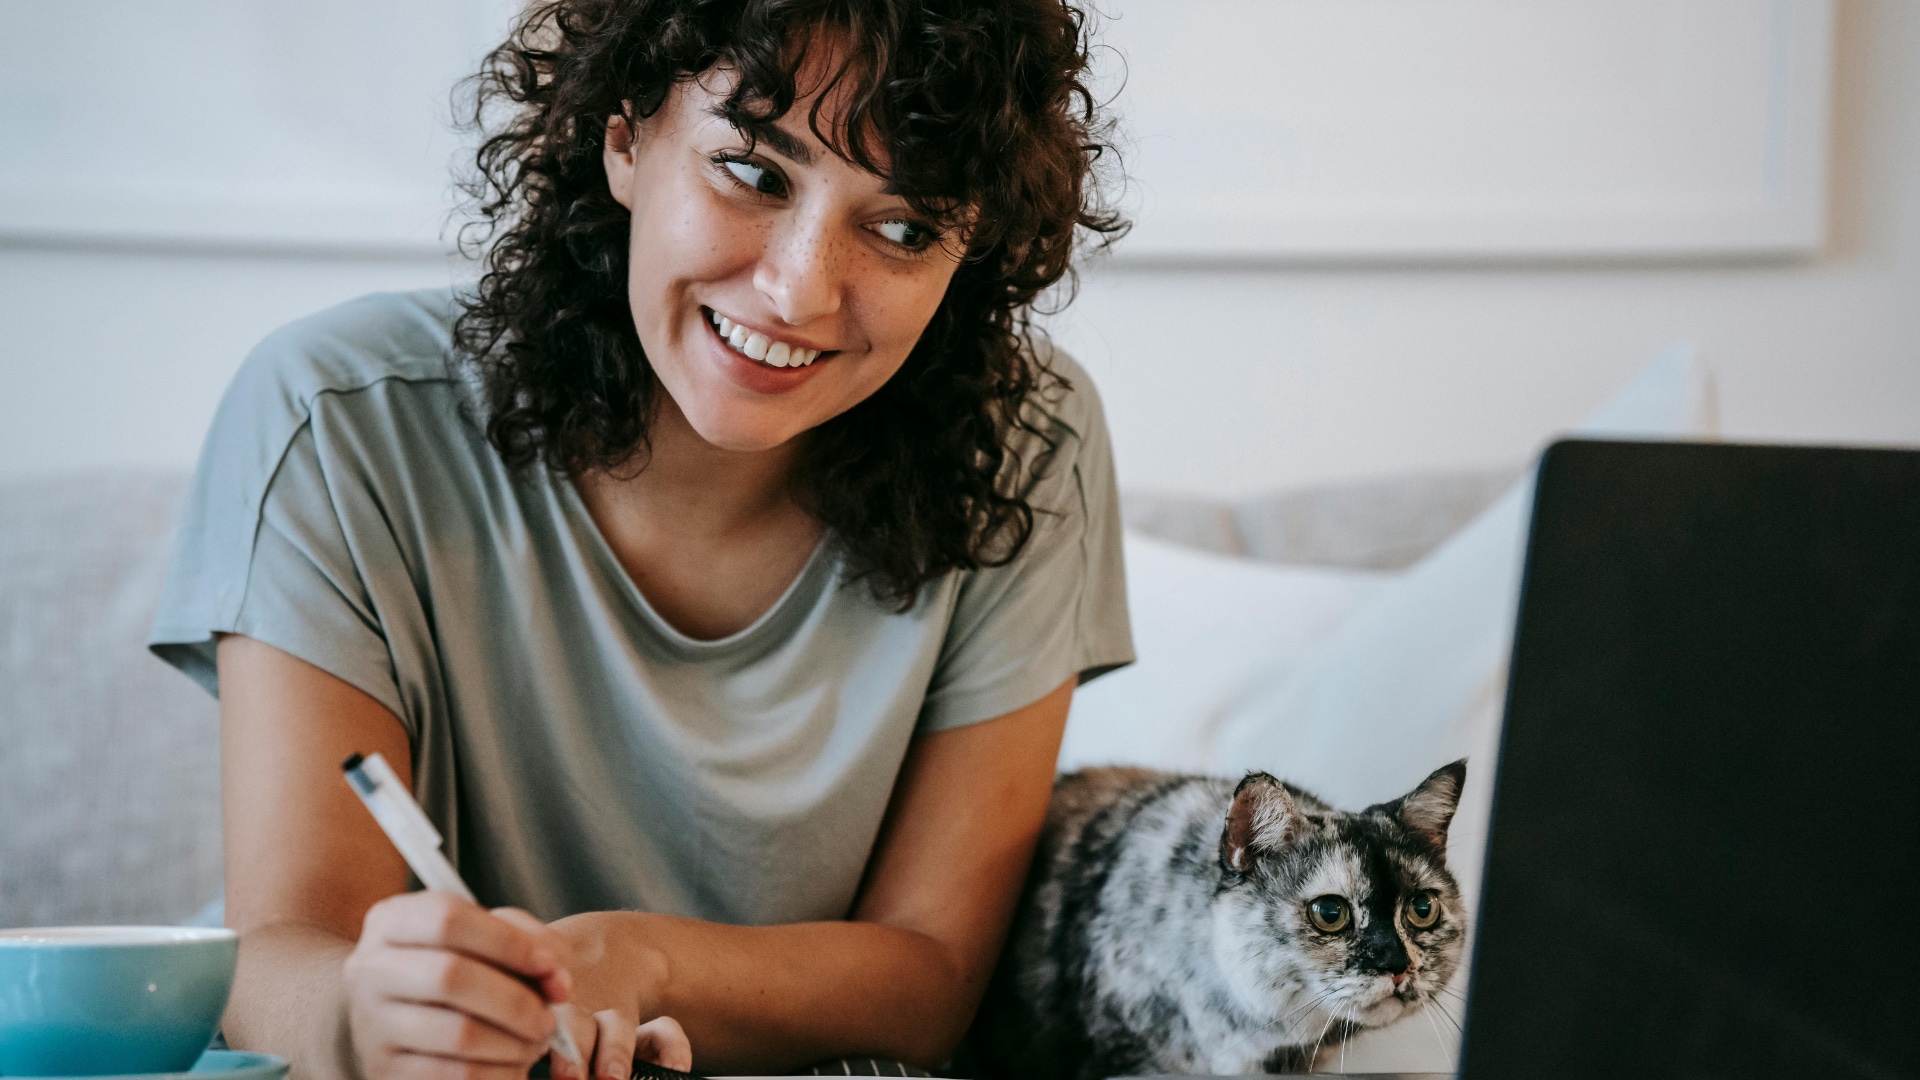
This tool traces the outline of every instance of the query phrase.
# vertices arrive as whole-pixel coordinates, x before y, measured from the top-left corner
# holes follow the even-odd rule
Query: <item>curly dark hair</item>
[[[483,136],[466,189],[478,212],[463,241],[484,251],[484,273],[454,325],[457,353],[481,375],[489,439],[508,462],[570,472],[645,467],[658,388],[626,302],[630,216],[611,194],[601,154],[609,117],[638,121],[661,109],[674,85],[724,62],[740,76],[723,107],[743,130],[785,115],[801,95],[795,81],[811,43],[829,40],[840,60],[807,118],[815,134],[840,157],[889,180],[915,211],[949,228],[965,216],[966,253],[935,313],[901,370],[870,398],[805,434],[792,482],[795,500],[825,524],[880,599],[909,607],[922,584],[950,570],[1005,564],[1023,548],[1035,525],[1020,462],[1008,445],[1017,428],[1040,434],[1028,406],[1065,382],[1036,357],[1030,321],[1036,299],[1072,272],[1076,249],[1109,243],[1126,229],[1098,183],[1106,130],[1089,87],[1086,15],[1065,0],[551,0],[532,6],[471,81],[468,114]],[[836,90],[846,103],[825,131],[820,104]]]

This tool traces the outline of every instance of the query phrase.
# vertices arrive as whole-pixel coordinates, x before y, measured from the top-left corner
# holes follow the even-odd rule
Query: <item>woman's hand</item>
[[[673,1070],[692,1071],[693,1061],[690,1040],[679,1023],[658,1009],[665,960],[630,934],[616,944],[608,940],[628,914],[586,913],[559,920],[549,928],[567,943],[569,955],[580,974],[572,1004],[561,1009],[590,1069],[585,1077],[555,1057],[551,1063],[554,1080],[629,1080],[636,1057]]]
[[[603,1009],[589,1016],[572,1005],[561,1007],[575,1040],[589,1064],[590,1073],[584,1076],[557,1056],[550,1061],[553,1080],[629,1080],[636,1057],[676,1071],[692,1071],[691,1044],[681,1026],[670,1017],[660,1016],[636,1027],[632,1014],[617,1008]]]
[[[565,940],[528,913],[512,909],[485,910],[456,896],[430,891],[398,895],[378,902],[368,911],[360,938],[343,966],[350,1038],[363,1075],[373,1080],[524,1080],[529,1067],[545,1054],[556,1020],[547,1003],[567,1002],[572,991]]]

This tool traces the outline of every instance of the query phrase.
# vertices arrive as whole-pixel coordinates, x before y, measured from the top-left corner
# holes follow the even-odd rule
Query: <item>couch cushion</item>
[[[147,653],[144,644],[169,552],[173,513],[184,490],[184,474],[79,474],[0,483],[0,784],[0,926],[174,921],[192,914],[219,891],[220,867],[217,706],[202,690]]]
[[[1520,466],[1504,468],[1401,476],[1284,491],[1231,501],[1189,495],[1133,490],[1123,491],[1122,506],[1127,526],[1136,533],[1222,554],[1243,556],[1266,562],[1363,570],[1396,570],[1411,566],[1478,515],[1522,475]]]

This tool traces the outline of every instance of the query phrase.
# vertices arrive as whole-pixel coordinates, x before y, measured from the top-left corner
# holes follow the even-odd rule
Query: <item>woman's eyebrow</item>
[[[750,119],[737,121],[727,115],[726,105],[715,105],[710,111],[714,116],[727,121],[756,143],[764,143],[778,153],[803,166],[812,166],[813,154],[809,147],[771,121]]]

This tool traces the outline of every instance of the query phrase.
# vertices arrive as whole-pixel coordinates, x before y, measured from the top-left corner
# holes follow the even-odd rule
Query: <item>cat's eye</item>
[[[1433,926],[1439,919],[1441,908],[1433,892],[1424,891],[1416,894],[1407,901],[1405,909],[1407,923],[1414,928],[1423,929]]]
[[[1340,896],[1327,895],[1314,899],[1307,906],[1308,915],[1315,927],[1324,932],[1333,933],[1345,929],[1351,921],[1351,912],[1348,902]]]

